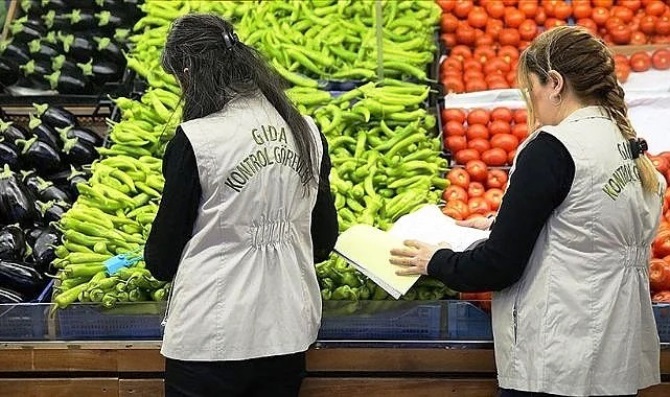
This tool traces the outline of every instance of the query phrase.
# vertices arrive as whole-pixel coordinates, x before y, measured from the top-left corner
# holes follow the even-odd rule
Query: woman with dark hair
[[[302,117],[284,94],[284,83],[253,49],[240,42],[229,23],[213,15],[188,15],[175,21],[169,33],[162,59],[163,68],[177,79],[183,92],[183,122],[168,145],[163,160],[165,183],[162,201],[145,248],[145,262],[156,278],[174,282],[166,316],[162,353],[166,358],[165,390],[168,396],[297,396],[305,369],[305,352],[316,339],[321,319],[320,290],[313,265],[328,258],[337,237],[337,218],[328,180],[330,164],[326,142],[311,119]]]
[[[440,279],[450,288],[461,291],[493,291],[492,314],[497,372],[502,397],[543,396],[633,396],[640,390],[660,382],[659,343],[650,298],[648,270],[651,243],[659,226],[665,182],[646,155],[646,142],[638,137],[628,118],[623,89],[618,83],[612,54],[605,44],[582,28],[564,26],[547,31],[538,36],[522,54],[518,64],[518,75],[529,109],[529,126],[540,125],[519,149],[510,173],[509,184],[488,240],[473,250],[461,253],[415,241],[406,242],[407,247],[394,249],[392,262],[403,267],[399,274],[426,274]],[[480,228],[490,227],[493,220],[461,223]]]

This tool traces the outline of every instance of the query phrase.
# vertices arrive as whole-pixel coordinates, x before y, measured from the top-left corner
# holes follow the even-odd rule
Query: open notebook
[[[454,251],[464,251],[472,248],[488,238],[489,232],[458,226],[453,219],[443,214],[439,207],[432,205],[427,205],[412,213],[399,218],[392,228],[386,232],[368,225],[354,225],[340,235],[335,246],[335,251],[361,272],[371,279],[396,299],[405,294],[414,284],[420,276],[396,276],[395,271],[399,268],[389,262],[391,248],[403,247],[403,241],[413,239],[436,245],[442,242],[448,242]]]

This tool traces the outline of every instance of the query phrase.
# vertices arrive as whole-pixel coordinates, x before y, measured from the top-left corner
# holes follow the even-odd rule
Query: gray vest
[[[163,355],[169,358],[190,361],[213,361],[240,360],[305,351],[316,339],[321,319],[321,296],[314,268],[311,235],[311,213],[316,201],[316,184],[305,190],[302,183],[307,170],[303,160],[298,154],[291,130],[283,119],[264,96],[254,99],[237,99],[228,104],[224,110],[207,117],[183,123],[182,127],[194,149],[202,191],[200,207],[192,238],[185,248],[173,286],[162,349]],[[312,120],[308,118],[316,144],[314,171],[318,181],[322,149],[318,131]]]
[[[499,383],[503,388],[570,396],[609,395],[626,395],[659,382],[659,342],[651,306],[648,275],[650,246],[659,224],[663,195],[643,192],[629,149],[618,128],[599,107],[586,107],[575,112],[558,125],[540,129],[555,136],[565,145],[575,163],[574,182],[566,199],[552,214],[539,235],[525,272],[516,284],[494,295],[493,310],[495,349]],[[514,184],[514,166],[509,180]]]

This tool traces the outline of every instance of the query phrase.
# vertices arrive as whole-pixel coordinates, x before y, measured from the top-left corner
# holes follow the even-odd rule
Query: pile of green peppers
[[[376,35],[376,14],[375,3],[355,0],[215,1],[148,1],[141,7],[146,14],[135,26],[135,32],[143,32],[130,39],[137,44],[128,65],[150,80],[158,80],[154,75],[160,59],[155,53],[157,48],[162,47],[171,21],[189,12],[217,13],[232,21],[240,38],[247,44],[259,50],[287,80],[296,85],[317,88],[322,81],[370,80],[377,77],[379,44]],[[436,48],[434,34],[441,12],[436,2],[421,0],[382,0],[383,35],[381,59],[386,77],[427,81],[426,65],[432,62]],[[153,87],[161,87],[150,82]]]

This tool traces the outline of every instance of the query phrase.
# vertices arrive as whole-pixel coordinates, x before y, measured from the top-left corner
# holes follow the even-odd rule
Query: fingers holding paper
[[[395,273],[400,276],[421,275],[428,275],[428,264],[436,251],[442,248],[449,248],[448,244],[444,243],[437,245],[433,245],[414,240],[408,240],[404,242],[404,247],[395,248],[391,250],[391,254],[390,263],[402,267]]]

